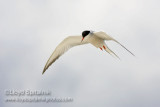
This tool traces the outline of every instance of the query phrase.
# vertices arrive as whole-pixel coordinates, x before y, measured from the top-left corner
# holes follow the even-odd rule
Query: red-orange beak
[[[81,42],[85,39],[84,38],[83,36]]]

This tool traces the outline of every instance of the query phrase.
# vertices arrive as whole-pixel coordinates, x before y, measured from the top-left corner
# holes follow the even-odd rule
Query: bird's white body
[[[89,35],[88,39],[86,38],[88,42],[92,44],[94,46],[98,48],[99,47],[103,47],[104,43],[104,40],[96,36]]]
[[[50,57],[45,66],[43,72],[44,73],[52,63],[53,63],[63,54],[68,50],[73,47],[79,45],[81,45],[89,43],[96,47],[101,49],[102,51],[103,49],[107,52],[112,55],[114,55],[119,58],[113,51],[108,48],[105,42],[105,40],[112,40],[116,42],[126,49],[128,51],[133,55],[135,54],[133,54],[121,44],[117,41],[108,35],[104,32],[94,32],[90,31],[90,32],[81,43],[82,36],[70,36],[66,38],[57,46],[55,50]]]

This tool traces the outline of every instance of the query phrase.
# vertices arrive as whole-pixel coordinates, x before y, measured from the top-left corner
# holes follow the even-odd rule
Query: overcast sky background
[[[80,1],[72,0],[0,0],[0,80],[0,107],[33,107],[37,106],[42,107],[46,106],[49,107],[90,107],[88,106],[97,107],[160,107],[160,0],[78,0]],[[108,46],[118,55],[120,56],[121,60],[112,57],[107,53],[90,45],[86,45],[72,48],[58,60],[46,71],[44,75],[41,74],[44,66],[49,57],[58,44],[66,37],[72,35],[80,35],[82,31],[88,29],[96,31],[103,31],[112,36],[134,53],[137,57],[134,57],[117,44],[113,42],[107,42]],[[9,89],[18,90],[51,90],[53,95],[61,97],[71,97],[75,100],[70,103],[19,103],[7,103],[4,101],[6,97],[4,91]]]

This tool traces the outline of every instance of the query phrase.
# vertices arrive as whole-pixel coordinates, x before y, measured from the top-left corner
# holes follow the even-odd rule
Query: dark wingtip
[[[42,76],[44,73],[45,72],[42,72]]]
[[[44,71],[43,69],[42,75],[45,73],[46,69],[44,67]]]

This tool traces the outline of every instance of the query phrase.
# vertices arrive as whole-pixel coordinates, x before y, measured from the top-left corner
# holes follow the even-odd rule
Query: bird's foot
[[[106,49],[106,48],[103,44],[103,48]]]
[[[99,48],[103,51],[103,50],[100,46]]]

